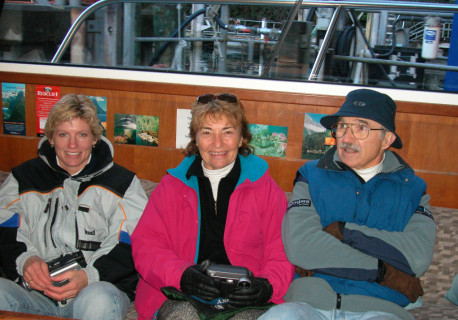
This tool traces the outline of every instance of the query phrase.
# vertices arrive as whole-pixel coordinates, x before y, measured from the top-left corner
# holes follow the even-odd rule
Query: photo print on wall
[[[304,119],[303,136],[303,140],[301,158],[304,159],[308,159],[312,160],[321,158],[324,153],[332,147],[335,143],[335,139],[331,137],[331,132],[325,128],[320,124],[320,119],[327,114],[323,114],[305,113]]]
[[[254,154],[275,157],[280,157],[282,158],[286,156],[287,141],[288,133],[288,127],[257,124],[249,124],[249,130],[252,135],[252,139],[250,145],[254,147],[255,151]]]
[[[11,83],[2,83],[2,102],[3,124],[3,133],[13,135],[26,135],[25,116],[25,84]]]
[[[115,113],[114,124],[114,142],[120,144],[127,144],[151,146],[158,146],[159,142],[158,136],[159,130],[159,117],[142,115],[122,114]]]

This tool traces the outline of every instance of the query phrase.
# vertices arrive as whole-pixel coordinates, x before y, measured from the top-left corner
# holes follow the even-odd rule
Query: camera
[[[205,273],[214,279],[217,284],[220,288],[222,296],[226,297],[237,288],[248,288],[252,285],[250,279],[252,276],[252,274],[247,268],[238,266],[227,265],[210,263],[204,270]]]
[[[48,262],[47,263],[49,270],[50,276],[53,277],[60,274],[70,270],[78,270],[87,265],[85,261],[84,256],[81,251],[76,252],[64,255],[61,256]],[[62,286],[68,283],[70,281],[67,279],[60,281],[54,281],[51,283],[55,286]]]

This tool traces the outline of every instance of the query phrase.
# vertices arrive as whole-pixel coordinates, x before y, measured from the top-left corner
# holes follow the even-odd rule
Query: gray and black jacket
[[[102,136],[93,149],[90,161],[79,174],[72,176],[57,165],[55,152],[46,137],[39,142],[38,157],[28,161],[14,168],[0,189],[0,261],[3,271],[12,281],[21,276],[25,261],[31,256],[38,256],[47,261],[66,254],[80,250],[83,252],[87,265],[84,269],[88,277],[88,284],[98,281],[109,281],[125,292],[133,299],[138,277],[135,270],[131,252],[130,237],[147,202],[147,198],[139,180],[133,172],[113,163],[113,146]]]

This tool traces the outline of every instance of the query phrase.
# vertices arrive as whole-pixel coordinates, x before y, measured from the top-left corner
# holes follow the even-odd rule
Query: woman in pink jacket
[[[248,288],[237,288],[225,296],[225,303],[234,308],[265,306],[268,302],[281,303],[295,272],[285,256],[281,235],[281,225],[287,204],[285,194],[269,174],[267,162],[252,154],[249,144],[251,137],[243,107],[236,96],[228,94],[215,95],[206,94],[199,97],[193,105],[190,129],[191,140],[186,149],[186,157],[178,167],[170,169],[155,189],[132,236],[133,255],[136,268],[141,276],[136,295],[136,308],[141,319],[152,319],[165,301],[172,303],[160,290],[165,287],[175,287],[188,297],[193,297],[202,302],[216,301],[224,295],[217,281],[204,272],[201,262],[208,261],[219,264],[246,267],[252,273],[251,284]]]

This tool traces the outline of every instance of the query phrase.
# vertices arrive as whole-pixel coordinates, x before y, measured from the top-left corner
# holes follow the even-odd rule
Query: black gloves
[[[259,277],[252,277],[251,280],[251,286],[247,288],[236,288],[233,293],[228,295],[229,301],[229,305],[235,307],[258,306],[265,304],[271,299],[273,293],[273,289],[271,285],[267,279]]]
[[[214,299],[220,297],[220,291],[217,287],[213,279],[202,271],[202,267],[199,265],[192,265],[185,270],[181,278],[180,283],[181,291],[189,295],[194,295],[205,300],[209,301]]]
[[[180,283],[181,291],[187,295],[196,296],[202,299],[209,301],[223,296],[222,288],[220,288],[220,284],[203,272],[203,267],[200,265],[192,265],[185,270],[181,278]],[[250,277],[251,285],[248,287],[236,287],[227,297],[229,300],[229,305],[233,307],[260,306],[265,304],[271,299],[273,292],[273,288],[267,279],[258,277]]]

